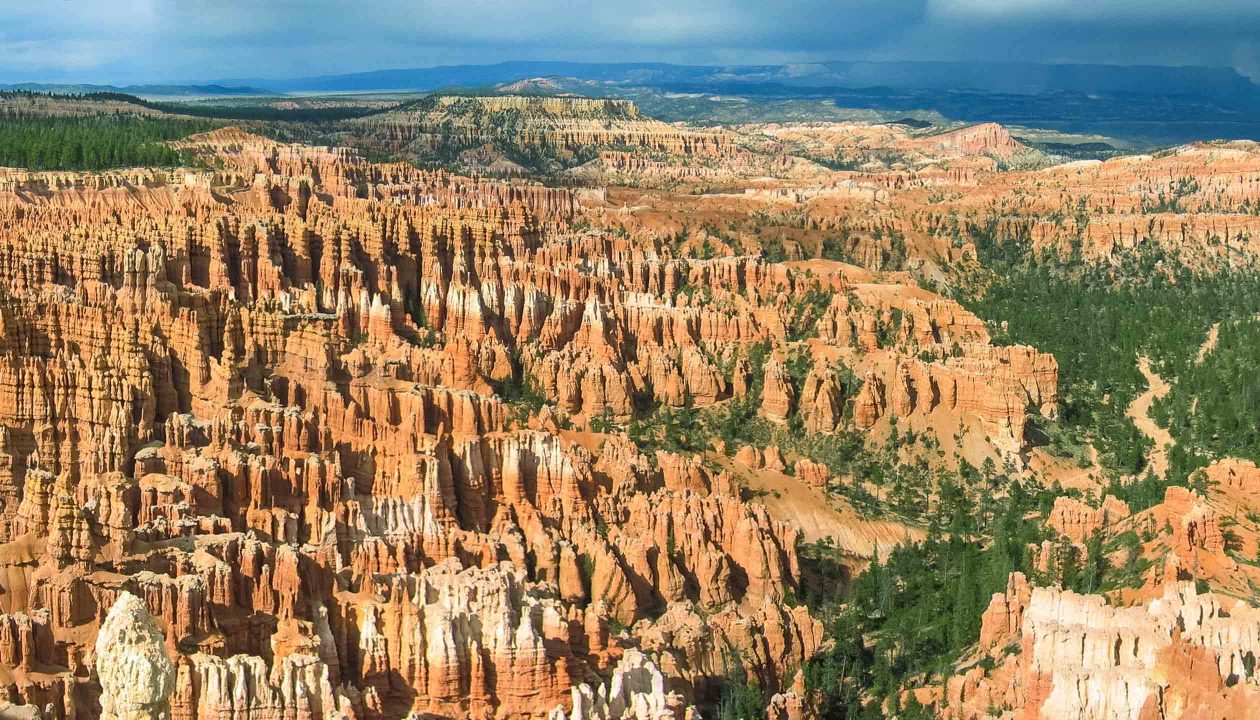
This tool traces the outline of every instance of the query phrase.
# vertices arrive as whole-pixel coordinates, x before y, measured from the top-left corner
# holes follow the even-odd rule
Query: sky
[[[511,60],[646,61],[712,65],[811,62],[826,60],[962,60],[1230,66],[1260,82],[1260,0],[707,0],[518,0],[4,0],[0,5],[0,82],[83,82],[100,83],[203,82],[231,78],[289,78],[380,69],[491,63]]]

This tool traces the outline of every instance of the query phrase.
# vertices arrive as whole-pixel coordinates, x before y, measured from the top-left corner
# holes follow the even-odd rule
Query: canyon
[[[1260,156],[1254,143],[1202,143],[1144,156],[1060,163],[993,123],[929,132],[889,123],[782,123],[713,128],[658,122],[621,99],[432,96],[341,124],[342,146],[284,142],[235,124],[173,142],[188,164],[87,172],[0,170],[0,717],[207,720],[444,717],[656,720],[708,716],[733,685],[757,687],[765,716],[794,720],[822,716],[807,668],[835,648],[834,612],[805,599],[847,586],[898,548],[951,533],[899,509],[877,514],[864,504],[899,503],[897,480],[922,467],[924,507],[939,502],[946,479],[980,468],[1060,495],[1025,520],[1045,527],[1047,539],[1024,549],[1047,574],[1064,548],[1083,560],[1096,540],[1111,565],[1140,567],[1129,586],[1078,593],[1015,571],[976,619],[980,633],[947,676],[904,691],[940,717],[1136,720],[1245,717],[1260,706],[1258,598],[1260,538],[1260,469],[1244,458],[1218,458],[1140,509],[1108,494],[1100,481],[1071,494],[1039,438],[1065,407],[1059,361],[967,309],[955,289],[982,268],[976,236],[1019,237],[1030,251],[1105,265],[1138,245],[1159,247],[1205,273],[1225,272],[1253,259]],[[1155,380],[1135,412],[1152,436],[1173,439],[1149,414],[1164,392],[1144,356],[1140,373]],[[1152,474],[1167,477],[1171,442],[1160,442]],[[819,547],[842,579],[822,574]],[[440,156],[466,175],[422,162]],[[40,99],[49,114],[76,112]]]

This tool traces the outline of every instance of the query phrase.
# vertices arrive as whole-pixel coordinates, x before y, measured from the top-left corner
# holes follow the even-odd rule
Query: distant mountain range
[[[995,121],[1010,125],[1107,136],[1154,147],[1200,139],[1260,139],[1260,87],[1230,67],[951,62],[835,62],[776,65],[705,66],[646,63],[507,62],[498,64],[399,69],[288,79],[236,79],[219,81],[220,85],[258,87],[284,93],[367,93],[377,91],[424,92],[450,89],[555,94],[567,92],[594,97],[620,97],[636,101],[656,118],[702,122],[776,121],[835,115],[825,109],[907,115],[928,113],[963,122]]]
[[[0,91],[22,91],[63,94],[119,93],[145,97],[241,96],[264,95],[274,94],[275,92],[258,88],[216,84],[194,85],[168,84],[147,84],[119,86],[95,84],[25,83],[0,84]]]
[[[243,79],[219,81],[219,85],[264,88],[279,92],[353,92],[395,90],[423,91],[454,87],[473,88],[545,76],[558,76],[625,85],[658,86],[680,84],[732,90],[748,84],[817,89],[825,88],[955,91],[1035,95],[1060,92],[1204,97],[1239,108],[1260,109],[1260,87],[1231,68],[1183,66],[1124,66],[1089,64],[982,63],[966,62],[834,62],[784,65],[706,66],[634,63],[508,62],[492,65],[465,65],[376,71],[287,79]]]
[[[87,85],[27,83],[0,85],[0,89],[69,93],[118,92],[153,99],[235,98],[238,104],[266,95],[394,92],[415,93],[450,90],[523,94],[571,94],[632,100],[652,116],[665,120],[716,123],[821,120],[870,115],[975,122],[995,121],[1007,125],[1121,139],[1139,146],[1155,147],[1205,139],[1260,139],[1260,86],[1229,67],[943,62],[831,62],[806,64],[707,66],[654,63],[584,63],[543,61],[401,69],[284,79],[226,79],[204,84]]]

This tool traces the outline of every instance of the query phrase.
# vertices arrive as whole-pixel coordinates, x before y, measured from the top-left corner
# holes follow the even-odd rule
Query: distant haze
[[[1189,65],[1231,68],[1260,79],[1260,4],[1254,0],[1102,0],[639,0],[633,3],[538,0],[499,2],[488,0],[131,0],[30,0],[0,6],[0,82],[149,83],[203,83],[231,78],[278,79],[374,70],[525,60],[600,62],[663,62],[706,65],[810,63],[828,60],[906,60]]]
[[[490,64],[386,69],[355,73],[279,79],[237,78],[220,81],[236,88],[256,87],[278,92],[343,92],[397,90],[427,91],[445,88],[477,88],[529,78],[566,77],[610,83],[617,86],[648,86],[697,93],[765,91],[770,86],[788,94],[833,88],[884,88],[937,90],[973,90],[991,93],[1035,94],[1061,92],[1092,93],[1133,93],[1145,95],[1193,95],[1242,102],[1241,107],[1255,108],[1260,87],[1232,68],[962,62],[835,62],[777,65],[729,65],[719,66],[649,63],[516,62]]]

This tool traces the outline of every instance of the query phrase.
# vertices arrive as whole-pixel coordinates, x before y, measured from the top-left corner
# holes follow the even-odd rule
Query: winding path
[[[1158,425],[1150,415],[1150,410],[1154,401],[1165,396],[1171,390],[1171,385],[1151,369],[1149,359],[1141,355],[1138,360],[1138,368],[1148,382],[1148,389],[1136,398],[1126,410],[1126,414],[1140,431],[1153,441],[1154,446],[1148,455],[1148,469],[1161,479],[1166,477],[1169,465],[1168,456],[1169,448],[1176,443],[1169,431]]]
[[[1219,337],[1220,324],[1219,322],[1212,325],[1208,332],[1207,337],[1201,345],[1196,356],[1196,364],[1202,364],[1208,353],[1212,351],[1215,347]]]

